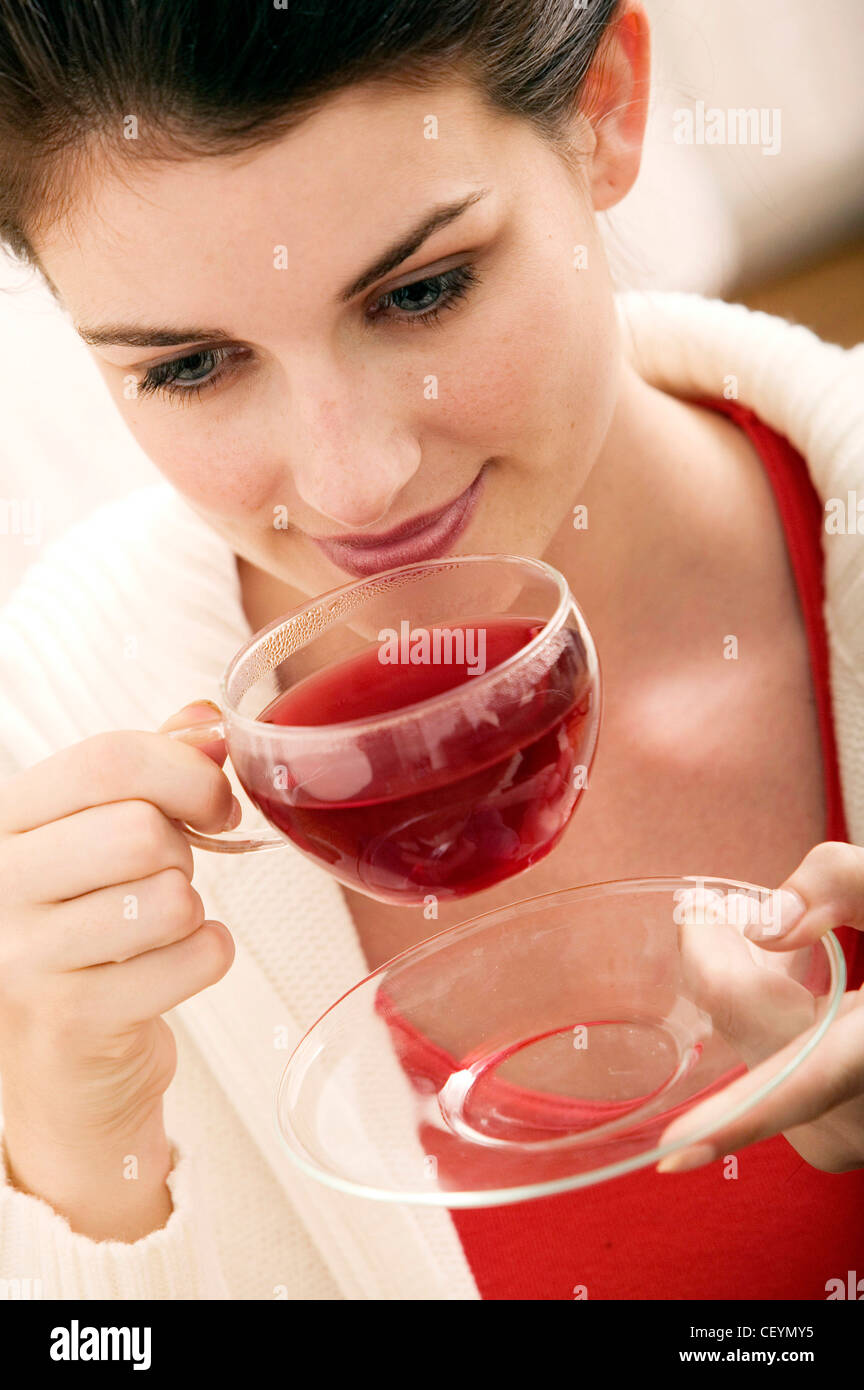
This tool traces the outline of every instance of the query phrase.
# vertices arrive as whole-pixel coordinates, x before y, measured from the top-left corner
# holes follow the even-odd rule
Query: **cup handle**
[[[241,829],[227,830],[216,836],[204,834],[179,821],[178,826],[192,845],[198,848],[225,853],[239,853],[275,849],[286,846],[289,842],[274,828],[267,828],[250,837]],[[178,729],[166,731],[167,737],[184,740],[193,734],[197,740],[205,739],[226,740],[226,731],[223,719],[216,719],[210,725],[202,723]]]

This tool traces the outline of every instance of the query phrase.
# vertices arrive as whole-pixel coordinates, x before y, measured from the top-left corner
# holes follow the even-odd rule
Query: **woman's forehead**
[[[113,159],[91,169],[86,189],[63,220],[47,230],[35,249],[77,323],[102,322],[125,304],[130,312],[157,298],[176,322],[183,304],[195,320],[196,283],[207,286],[211,305],[215,281],[226,297],[244,276],[271,282],[278,248],[282,248],[295,293],[336,295],[370,256],[374,257],[427,211],[480,191],[481,182],[500,198],[524,165],[514,158],[519,141],[537,139],[525,122],[502,120],[463,86],[451,84],[435,94],[364,89],[338,94],[297,128],[245,154],[162,161],[133,160],[116,168]],[[493,197],[485,219],[495,214]]]

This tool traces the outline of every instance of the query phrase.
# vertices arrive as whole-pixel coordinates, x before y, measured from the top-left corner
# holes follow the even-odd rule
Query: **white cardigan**
[[[168,1014],[178,1042],[178,1072],[166,1096],[166,1124],[176,1151],[170,1185],[175,1208],[165,1227],[131,1244],[93,1241],[77,1233],[43,1201],[13,1189],[0,1168],[0,1279],[40,1279],[45,1298],[478,1299],[479,1293],[447,1210],[370,1202],[319,1187],[290,1164],[276,1131],[273,1102],[287,1054],[273,1040],[288,1037],[290,1046],[331,1002],[367,972],[341,887],[322,870],[288,847],[265,855],[221,856],[196,850],[196,882],[210,916],[226,921],[236,941],[236,961],[223,981]],[[164,483],[102,507],[46,550],[0,612],[0,773],[6,775],[103,729],[156,727],[192,698],[216,698],[223,665],[249,635],[231,549]],[[626,347],[645,379],[675,395],[722,395],[729,378],[736,377],[738,398],[802,451],[823,502],[855,492],[864,505],[864,346],[847,353],[782,320],[692,295],[626,294],[618,300]],[[825,535],[826,611],[840,768],[851,839],[864,844],[864,534]],[[244,826],[263,822],[229,772],[244,809]]]

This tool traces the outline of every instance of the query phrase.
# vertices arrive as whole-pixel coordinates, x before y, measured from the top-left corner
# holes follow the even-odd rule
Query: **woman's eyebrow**
[[[338,295],[340,302],[347,302],[414,254],[432,234],[454,221],[471,206],[490,193],[490,189],[481,187],[456,202],[436,206],[425,213],[421,220],[386,251]],[[194,342],[234,342],[234,336],[221,329],[197,326],[159,329],[127,324],[110,324],[96,327],[76,326],[76,331],[84,342],[93,346],[115,346],[153,348],[172,347]]]
[[[437,206],[428,211],[412,230],[405,234],[371,265],[354,281],[342,291],[339,297],[344,303],[390,272],[416,252],[432,234],[454,221],[471,206],[490,193],[490,188],[479,188],[457,202]]]
[[[165,329],[154,329],[130,325],[109,325],[102,327],[89,328],[76,325],[76,331],[85,343],[95,346],[170,347],[192,342],[234,342],[234,337],[223,330],[204,327]]]

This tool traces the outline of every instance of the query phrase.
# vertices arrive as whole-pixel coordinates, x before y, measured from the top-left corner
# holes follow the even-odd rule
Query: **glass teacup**
[[[323,594],[256,633],[228,664],[220,686],[222,718],[207,726],[171,731],[174,738],[223,738],[240,783],[273,828],[251,836],[239,830],[211,836],[183,827],[193,845],[233,853],[293,845],[345,884],[381,902],[410,903],[461,898],[521,872],[539,860],[557,844],[584,790],[597,744],[601,705],[600,664],[587,625],[561,574],[542,561],[512,556],[468,556],[402,566]]]

